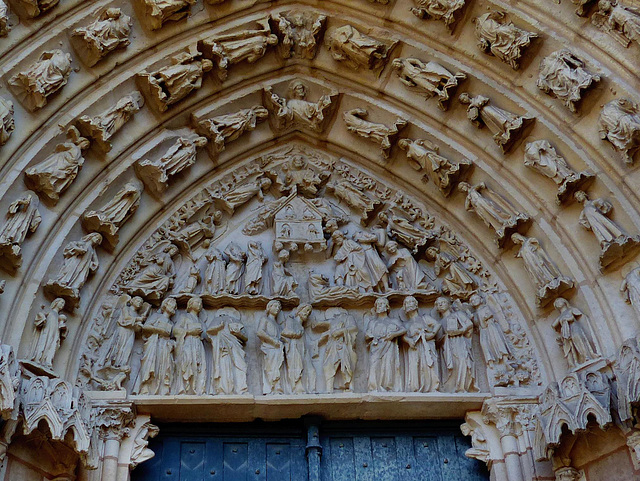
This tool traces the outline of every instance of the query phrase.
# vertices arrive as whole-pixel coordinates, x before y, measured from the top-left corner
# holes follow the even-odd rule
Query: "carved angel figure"
[[[15,128],[14,113],[14,107],[12,102],[1,97],[0,98],[0,146],[6,144]]]
[[[173,329],[173,334],[176,340],[175,349],[175,365],[176,369],[175,388],[177,394],[204,395],[206,390],[207,368],[204,346],[201,337],[204,328],[199,318],[202,307],[202,300],[198,297],[194,297],[188,300],[186,313],[182,314],[176,322]]]
[[[487,187],[484,182],[472,186],[465,182],[458,183],[459,190],[466,193],[465,207],[467,211],[474,212],[481,218],[486,225],[495,231],[497,244],[501,249],[508,242],[512,234],[516,232],[524,234],[530,225],[530,218],[527,214],[518,212],[503,198]]]
[[[623,294],[626,302],[632,306],[640,321],[640,267],[632,268],[625,277],[621,285],[620,290]]]
[[[244,326],[241,322],[240,315],[235,308],[222,308],[217,311],[215,316],[209,321],[206,332],[211,343],[213,356],[211,380],[211,394],[245,394],[247,390],[247,371],[248,367],[245,358],[244,346],[248,340]]]
[[[315,378],[311,376],[311,372],[305,372],[305,368],[308,355],[305,344],[305,327],[309,323],[312,310],[311,304],[301,304],[292,315],[286,317],[280,336],[283,345],[285,361],[284,363],[286,376],[285,381],[286,386],[285,391],[294,394],[299,394],[307,392],[312,392],[315,388]]]
[[[491,367],[497,364],[506,364],[509,360],[513,358],[512,348],[501,326],[496,318],[496,314],[492,308],[486,303],[484,298],[480,294],[476,293],[471,296],[469,301],[474,310],[474,318],[479,329],[480,345],[486,362]]]
[[[37,61],[26,70],[18,73],[9,79],[8,83],[13,89],[15,93],[28,110],[34,111],[43,107],[47,104],[47,97],[60,89],[66,84],[71,71],[71,55],[58,49],[43,52]]]
[[[35,18],[56,6],[59,2],[59,0],[16,0],[11,2],[12,6],[21,17],[31,18]]]
[[[326,16],[311,11],[301,10],[284,11],[270,17],[280,40],[279,47],[279,52],[283,58],[299,57],[304,59],[311,60],[315,57],[318,39],[325,26]]]
[[[219,80],[223,81],[227,79],[229,66],[243,62],[254,63],[265,55],[269,47],[278,44],[278,37],[271,30],[268,18],[257,21],[257,29],[247,29],[215,36],[202,40],[198,42],[198,50],[203,52],[205,57],[213,61]]]
[[[418,225],[415,225],[403,216],[397,214],[391,210],[378,213],[378,219],[382,225],[386,226],[387,231],[390,236],[411,249],[414,254],[421,250],[432,240],[437,236],[437,229],[432,229],[428,230]]]
[[[222,152],[225,148],[227,144],[237,139],[245,133],[255,130],[257,124],[268,118],[268,110],[261,106],[255,106],[248,109],[243,109],[237,112],[197,121],[197,130],[213,142],[213,148],[216,153]]]
[[[462,93],[459,98],[460,102],[467,105],[467,115],[470,121],[479,128],[485,126],[492,132],[494,141],[500,148],[503,154],[506,154],[512,147],[528,126],[536,120],[534,118],[526,116],[519,116],[505,110],[490,105],[490,99],[480,95],[472,97],[467,93]]]
[[[467,78],[466,74],[459,72],[453,74],[436,62],[424,62],[415,58],[397,58],[392,61],[392,67],[394,71],[398,76],[403,84],[410,89],[415,90],[423,94],[425,98],[438,97],[438,105],[441,110],[446,111],[448,107],[451,96],[455,94],[459,82]]]
[[[38,164],[26,170],[25,175],[25,182],[27,186],[45,196],[54,204],[58,201],[60,196],[73,182],[77,176],[84,162],[82,151],[89,147],[89,141],[80,135],[77,129],[72,126],[67,132],[68,141],[57,145],[54,153]]]
[[[124,224],[136,211],[139,204],[141,193],[141,185],[137,182],[128,182],[124,187],[117,192],[113,198],[99,209],[95,211],[91,210],[85,212],[82,217],[82,221],[83,225],[87,231],[94,231],[103,234],[105,240],[110,246],[115,247],[119,240],[118,231]]]
[[[591,337],[587,332],[582,325],[583,321],[589,323],[588,319],[579,309],[572,307],[566,299],[561,297],[555,300],[554,305],[555,309],[559,312],[558,318],[553,322],[552,326],[558,334],[558,342],[562,348],[564,356],[568,361],[570,368],[574,368],[586,362],[599,358],[600,355]]]
[[[516,71],[519,67],[519,61],[522,54],[522,50],[530,45],[532,39],[539,36],[535,33],[529,32],[517,27],[511,22],[504,22],[505,12],[499,11],[495,11],[481,15],[475,19],[475,34],[479,41],[478,45],[481,50],[495,56],[504,62],[508,64]]]
[[[289,252],[285,249],[283,249],[278,252],[278,259],[274,262],[271,275],[272,283],[272,296],[291,297],[295,296],[295,290],[298,285],[298,283],[286,267],[286,264],[289,259]]]
[[[96,248],[102,241],[102,235],[98,233],[90,233],[83,237],[78,241],[73,241],[68,244],[63,251],[64,261],[56,277],[49,280],[44,287],[45,291],[55,296],[64,298],[70,308],[74,308],[78,305],[80,298],[80,292],[87,280],[90,274],[94,273],[99,267],[99,260],[96,252]]]
[[[439,154],[439,147],[425,139],[421,139],[413,140],[405,138],[398,141],[398,145],[402,150],[406,151],[406,155],[410,165],[417,171],[423,171],[426,179],[431,179],[445,197],[449,196],[456,183],[465,179],[474,164],[470,160],[464,159],[457,162],[448,159]]]
[[[163,156],[158,160],[148,160],[138,161],[135,165],[135,169],[138,177],[142,180],[146,187],[153,195],[158,196],[165,192],[169,185],[169,178],[181,172],[195,163],[198,148],[204,147],[207,143],[206,137],[192,136],[187,137],[179,137]]]
[[[125,14],[118,8],[107,8],[96,20],[87,26],[77,28],[72,32],[71,37],[72,44],[84,63],[91,67],[98,63],[101,59],[107,56],[111,52],[119,48],[124,48],[130,44],[129,36],[132,24],[131,18]]]
[[[633,40],[640,44],[640,8],[622,5],[616,0],[600,0],[598,4],[598,11],[593,14],[591,18],[593,24],[601,28],[609,33],[620,43],[627,48]]]
[[[576,191],[575,196],[576,200],[584,206],[579,220],[580,224],[586,229],[592,231],[599,243],[601,251],[600,256],[600,267],[604,268],[619,259],[627,255],[633,250],[640,245],[640,236],[630,236],[609,217],[613,207],[611,203],[603,199],[590,200],[584,191]]]
[[[600,82],[600,76],[587,71],[585,62],[576,55],[567,49],[563,49],[553,53],[546,57],[541,61],[539,74],[536,84],[542,91],[554,95],[561,100],[571,112],[577,112],[575,103],[582,99],[582,91],[587,89],[595,83]]]
[[[461,15],[465,4],[465,0],[414,0],[416,7],[411,8],[411,12],[419,18],[424,19],[431,19],[443,21],[449,31],[452,31],[457,21]]]
[[[560,295],[567,290],[573,288],[574,284],[572,279],[562,274],[548,255],[540,245],[538,239],[531,237],[526,237],[517,233],[513,233],[511,238],[514,243],[521,246],[516,256],[523,259],[526,271],[527,271],[536,288],[536,305],[543,306]]]
[[[35,232],[41,222],[41,217],[38,209],[39,201],[35,193],[28,191],[9,205],[7,212],[6,221],[0,228],[0,262],[11,270],[18,269],[22,264],[22,245],[28,235]]]
[[[176,274],[173,258],[178,254],[178,248],[173,244],[167,244],[159,253],[153,254],[141,262],[142,270],[124,286],[123,290],[133,296],[140,296],[146,300],[157,305],[163,298],[169,288],[173,286]]]
[[[435,319],[428,315],[421,315],[418,310],[418,302],[413,296],[409,296],[404,299],[403,308],[405,319],[404,325],[406,332],[402,338],[402,347],[404,363],[404,390],[408,392],[430,392],[437,391],[440,385],[439,372],[439,356],[436,346],[436,338],[442,329],[441,325]]]
[[[588,171],[576,172],[567,162],[563,157],[558,154],[553,146],[546,140],[538,140],[526,144],[525,150],[524,165],[531,168],[540,174],[552,179],[558,187],[556,198],[558,204],[572,199],[574,193],[578,190],[582,190],[589,186],[595,179],[595,175]]]
[[[360,189],[347,180],[340,180],[328,184],[327,189],[332,192],[339,199],[343,201],[360,215],[362,222],[365,222],[369,217],[372,212],[374,212],[381,202],[377,199],[373,199]]]
[[[231,294],[236,295],[241,294],[243,273],[245,272],[245,262],[247,255],[233,242],[227,246],[225,253],[229,260],[226,271],[225,287],[225,291]]]
[[[53,359],[67,333],[66,316],[60,312],[65,308],[65,300],[61,298],[57,298],[51,303],[49,311],[38,312],[34,321],[34,336],[31,348],[30,361],[48,370],[52,370],[52,365]]]
[[[603,108],[599,117],[599,127],[600,137],[607,140],[611,143],[615,150],[623,154],[624,161],[628,164],[632,164],[634,155],[640,148],[640,107],[634,101],[627,99],[617,99],[607,103]]]
[[[11,29],[11,26],[9,22],[8,7],[4,0],[0,0],[0,37],[6,37]]]
[[[196,0],[139,0],[143,8],[146,15],[144,17],[150,29],[155,30],[160,29],[166,21],[177,21],[187,16],[190,11],[190,6],[196,3]]]
[[[253,197],[257,197],[260,201],[264,200],[264,195],[272,185],[271,180],[265,177],[254,177],[249,178],[246,182],[239,185],[232,190],[224,193],[217,194],[213,196],[223,209],[230,214],[234,213],[236,209],[250,201]]]
[[[86,115],[81,116],[77,122],[77,126],[81,133],[95,141],[98,146],[105,152],[110,151],[112,147],[110,140],[144,105],[144,99],[138,91],[134,91],[123,97],[112,107],[93,118]]]
[[[370,315],[366,318],[365,339],[368,347],[369,359],[368,391],[372,392],[377,391],[393,391],[398,392],[402,390],[402,383],[400,357],[399,341],[407,332],[399,320],[390,317],[390,307],[387,298],[378,298]]]
[[[447,378],[444,384],[449,392],[477,392],[478,390],[475,384],[475,371],[471,338],[473,330],[473,324],[468,313],[462,309],[455,308],[447,297],[439,297],[435,302],[435,307],[440,316],[445,335],[443,347],[444,362],[447,373]]]
[[[351,25],[344,25],[344,26],[331,28],[326,32],[324,41],[325,45],[335,60],[344,62],[351,68],[355,70],[362,68],[375,71],[382,70],[386,64],[390,52],[398,42],[387,43],[364,34]]]
[[[263,90],[263,102],[272,115],[271,122],[275,129],[283,130],[295,127],[302,127],[318,133],[323,131],[333,109],[333,101],[339,96],[335,91],[329,95],[322,95],[317,102],[306,101],[308,86],[300,80],[294,80],[289,86],[289,100],[274,94],[269,86]]]
[[[388,159],[392,148],[400,132],[408,123],[407,119],[397,118],[392,126],[388,126],[384,124],[372,122],[365,120],[368,116],[368,111],[363,108],[357,108],[343,112],[343,118],[348,131],[373,142],[380,145],[382,155],[384,159]]]
[[[318,341],[318,347],[325,347],[322,365],[326,392],[337,390],[345,391],[350,389],[357,360],[356,345],[356,340],[358,329],[355,321],[345,308],[331,308],[326,311],[326,320],[314,319],[311,323],[312,328],[323,333]]]
[[[260,343],[260,347],[262,366],[262,384],[263,394],[283,394],[282,370],[284,363],[284,347],[280,337],[282,330],[278,318],[281,311],[281,303],[276,300],[272,300],[267,304],[265,313],[259,320],[257,332],[257,336]]]
[[[460,258],[442,249],[432,246],[427,249],[427,257],[434,260],[434,264],[435,275],[447,272],[442,281],[442,292],[452,297],[466,300],[475,292],[478,286],[478,282],[471,272],[462,264]]]
[[[150,99],[159,112],[164,112],[172,105],[183,99],[193,91],[201,88],[204,74],[213,68],[213,63],[207,59],[197,59],[199,54],[194,55],[184,52],[171,59],[171,64],[151,73],[143,72],[135,76],[141,88]]]
[[[173,326],[171,318],[175,315],[177,307],[175,298],[167,298],[162,303],[159,311],[150,315],[141,328],[144,339],[143,354],[141,358],[139,374],[133,390],[133,394],[150,395],[169,395],[174,381],[174,372],[175,366],[173,353],[175,342],[171,337]]]
[[[400,246],[394,241],[389,241],[385,247],[385,252],[387,256],[387,263],[391,279],[391,283],[394,288],[398,290],[411,292],[417,290],[426,290],[431,288],[426,274],[422,269],[409,250]]]

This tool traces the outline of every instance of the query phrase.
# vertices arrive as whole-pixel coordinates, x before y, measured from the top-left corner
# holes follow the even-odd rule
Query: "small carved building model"
[[[294,10],[292,11],[283,11],[271,16],[271,21],[278,36],[280,41],[278,49],[283,58],[299,57],[304,59],[311,60],[315,57],[319,39],[322,34],[325,26],[327,16],[310,11],[302,10]]]
[[[15,128],[14,115],[14,108],[12,102],[1,97],[0,98],[0,146],[6,144]]]
[[[58,49],[43,52],[37,61],[26,70],[18,73],[11,77],[8,83],[16,95],[28,110],[33,111],[37,110],[43,107],[47,104],[47,97],[61,89],[67,83],[71,70],[71,55]]]
[[[640,10],[636,7],[626,6],[615,0],[600,0],[598,3],[598,11],[593,14],[591,18],[592,23],[610,34],[613,38],[624,46],[628,48],[632,41],[640,44]]]
[[[424,62],[415,58],[398,58],[393,60],[391,66],[402,82],[407,88],[420,92],[427,98],[438,97],[438,106],[443,111],[447,110],[451,98],[455,93],[459,82],[467,78],[466,74],[459,72],[453,74],[436,62]]]
[[[209,59],[198,60],[199,54],[192,54],[185,52],[171,59],[171,65],[162,68],[157,71],[149,73],[145,72],[136,75],[137,82],[142,92],[150,99],[153,106],[160,112],[166,111],[170,105],[174,104],[183,99],[193,91],[201,88],[204,74],[213,68],[213,64]]]
[[[563,157],[558,154],[553,146],[546,140],[538,140],[526,144],[524,160],[524,165],[549,178],[555,182],[557,186],[556,200],[558,204],[571,201],[575,192],[579,190],[584,190],[593,183],[595,179],[595,175],[588,171],[576,172],[567,162]]]
[[[379,72],[383,69],[387,62],[389,54],[398,42],[396,41],[382,41],[364,34],[351,25],[344,25],[344,26],[330,28],[325,35],[325,45],[335,60],[343,62],[352,69],[357,70],[361,68]]]
[[[419,18],[424,19],[431,19],[443,21],[449,31],[452,31],[456,23],[460,18],[465,5],[465,0],[414,0],[415,7],[411,8],[411,12]]]
[[[537,34],[518,28],[511,22],[504,22],[505,13],[501,11],[494,11],[483,15],[475,19],[475,32],[479,42],[478,46],[482,50],[497,57],[502,61],[508,64],[516,71],[519,67],[519,61],[522,54],[522,50],[529,46],[532,39],[538,37]]]
[[[257,29],[247,29],[214,36],[198,41],[198,50],[203,52],[204,57],[212,61],[216,70],[216,74],[220,81],[226,80],[229,68],[233,65],[243,62],[254,63],[265,55],[269,47],[278,44],[278,37],[271,30],[268,19],[257,20]]]
[[[151,30],[156,30],[162,28],[163,24],[168,21],[177,21],[189,15],[191,5],[195,4],[197,0],[138,0],[145,14],[143,19]]]
[[[599,117],[599,127],[600,137],[609,141],[615,150],[622,153],[624,160],[627,164],[632,164],[634,155],[640,148],[640,108],[637,103],[631,100],[623,98],[610,101],[603,108]]]
[[[479,128],[485,126],[492,132],[494,141],[505,155],[514,146],[516,142],[523,134],[527,127],[535,121],[534,118],[526,116],[519,116],[505,110],[490,105],[490,99],[481,95],[472,97],[467,93],[462,93],[459,98],[460,102],[467,105],[467,115],[469,120]]]
[[[107,152],[111,150],[112,146],[110,140],[144,105],[144,99],[138,91],[134,91],[123,97],[112,107],[95,117],[90,117],[86,115],[81,116],[77,122],[77,126],[82,134],[92,139],[102,151]]]
[[[276,250],[280,250],[284,248],[291,251],[297,251],[299,246],[304,246],[304,251],[321,250],[327,246],[324,236],[322,221],[323,220],[321,212],[312,203],[300,196],[293,193],[289,200],[277,209],[274,214],[274,219]]]
[[[29,19],[37,17],[58,5],[59,0],[12,0],[11,5],[12,7],[20,17],[28,18]]]
[[[382,155],[384,159],[388,159],[392,148],[395,143],[400,132],[409,123],[405,119],[399,118],[394,122],[393,126],[388,126],[384,124],[372,122],[365,120],[368,116],[368,111],[363,108],[356,108],[343,112],[343,119],[347,127],[348,131],[373,142],[380,145]]]
[[[108,8],[93,22],[87,26],[76,28],[71,35],[71,42],[82,61],[90,67],[95,65],[103,58],[113,51],[119,48],[124,48],[130,44],[129,36],[132,24],[131,18],[125,14],[118,8]]]
[[[581,100],[583,92],[594,84],[600,81],[600,76],[587,71],[585,62],[572,52],[566,49],[562,49],[551,54],[543,59],[540,64],[540,70],[537,85],[541,90],[560,99],[571,112],[577,112],[575,103]]]

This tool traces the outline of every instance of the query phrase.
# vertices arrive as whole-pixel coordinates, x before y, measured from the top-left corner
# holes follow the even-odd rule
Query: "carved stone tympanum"
[[[467,105],[467,115],[470,121],[479,128],[485,126],[492,132],[494,141],[501,149],[503,154],[508,152],[522,135],[527,127],[534,122],[534,118],[526,116],[519,116],[507,111],[494,106],[490,105],[490,99],[481,95],[472,97],[467,93],[462,93],[459,98],[460,102]]]
[[[566,299],[561,297],[555,300],[554,305],[555,309],[559,312],[559,316],[553,322],[552,327],[556,330],[558,338],[557,339],[568,362],[570,367],[574,368],[585,363],[599,358],[600,355],[589,332],[588,319],[579,309],[572,307]],[[587,326],[582,325],[586,322]]]
[[[168,21],[177,21],[189,15],[191,5],[195,4],[197,0],[138,0],[145,14],[143,19],[150,29],[155,30],[162,28],[163,24]]]
[[[277,34],[280,40],[278,50],[283,58],[299,57],[304,59],[311,60],[315,57],[320,35],[322,34],[325,26],[326,16],[310,11],[294,10],[292,11],[284,11],[272,16],[272,21],[274,25],[274,30]]]
[[[334,102],[338,96],[338,92],[333,92],[328,95],[322,95],[318,101],[314,102],[306,100],[308,87],[304,82],[295,79],[289,86],[289,98],[284,98],[274,93],[270,87],[263,89],[263,103],[271,113],[271,125],[277,130],[284,130],[297,127],[319,133],[324,130],[334,108]]]
[[[624,161],[628,164],[632,164],[634,155],[640,148],[640,108],[637,103],[628,99],[624,98],[610,101],[602,108],[599,118],[599,127],[600,137],[609,141],[615,150],[622,153]]]
[[[571,112],[577,112],[575,103],[581,100],[584,91],[594,84],[600,81],[600,76],[587,71],[585,62],[576,55],[567,49],[562,49],[551,54],[543,59],[540,64],[540,70],[537,85],[541,90],[560,99]]]
[[[36,18],[59,4],[59,0],[12,0],[11,4],[13,9],[22,17],[29,18]]]
[[[113,51],[119,48],[124,48],[130,44],[129,36],[132,24],[131,18],[122,12],[120,8],[108,8],[93,22],[85,27],[76,28],[71,35],[71,41],[81,60],[89,66],[93,66]]]
[[[538,140],[526,144],[524,160],[524,165],[553,180],[558,187],[555,201],[559,204],[573,200],[573,194],[578,190],[584,190],[595,181],[595,175],[588,171],[577,172],[571,167],[563,157],[558,154],[553,146],[546,140]]]
[[[184,52],[172,58],[170,66],[165,66],[154,72],[137,74],[136,79],[140,87],[155,108],[160,112],[164,112],[172,105],[183,99],[193,91],[201,88],[204,74],[213,68],[213,63],[207,59],[198,59],[199,55]]]
[[[112,149],[111,138],[144,106],[144,99],[138,91],[134,91],[123,97],[112,107],[94,117],[90,117],[86,115],[80,117],[77,122],[77,126],[81,133],[94,141],[102,151],[107,152]]]
[[[451,98],[455,93],[458,86],[459,82],[467,78],[466,74],[459,72],[453,74],[436,62],[424,62],[415,58],[397,58],[392,61],[392,67],[402,83],[410,89],[420,92],[427,98],[438,97],[438,105],[441,110],[447,110]]]
[[[343,62],[351,68],[355,70],[362,68],[374,71],[381,71],[387,63],[388,55],[398,42],[396,41],[382,41],[362,33],[354,27],[350,25],[330,28],[325,35],[325,45],[335,60]]]
[[[249,28],[230,33],[221,34],[198,41],[198,50],[202,52],[205,57],[213,62],[216,74],[220,81],[227,80],[228,70],[231,66],[242,62],[255,63],[265,55],[269,47],[278,44],[278,37],[271,30],[268,19],[257,20],[255,29]]]
[[[392,148],[395,143],[400,132],[408,124],[407,120],[399,117],[391,127],[384,124],[372,122],[365,120],[368,116],[368,111],[363,108],[356,108],[343,112],[343,119],[347,127],[348,131],[373,142],[380,145],[382,155],[384,159],[388,159]]]
[[[102,241],[102,235],[98,233],[90,233],[83,237],[78,241],[73,241],[67,244],[63,252],[64,260],[63,264],[55,277],[49,280],[44,287],[45,291],[53,296],[64,298],[67,303],[69,308],[74,309],[79,304],[80,298],[80,293],[89,276],[97,270],[99,266],[99,260],[97,255],[96,248]]]
[[[186,169],[195,163],[198,149],[206,145],[208,140],[204,137],[194,136],[179,137],[163,156],[157,160],[144,160],[136,162],[135,166],[136,174],[145,185],[146,189],[151,192],[154,196],[159,197],[168,189],[170,178]]]
[[[536,305],[543,306],[574,286],[573,280],[563,275],[541,246],[538,240],[532,237],[527,237],[517,233],[513,233],[511,238],[514,243],[521,247],[515,257],[521,257],[527,271],[536,288]]]
[[[41,54],[38,60],[26,70],[18,73],[11,77],[8,83],[16,95],[28,110],[34,111],[43,107],[47,104],[47,98],[52,94],[58,91],[67,83],[71,70],[71,55],[60,50],[56,50],[46,51]]]
[[[118,243],[119,239],[118,232],[121,226],[134,214],[138,207],[141,194],[141,185],[137,182],[129,182],[120,189],[110,201],[103,205],[100,209],[95,211],[91,210],[84,213],[82,217],[82,223],[87,231],[92,231],[101,233],[105,242],[112,248]]]
[[[268,111],[263,107],[258,105],[248,109],[243,109],[231,114],[227,114],[205,119],[193,119],[197,131],[211,140],[211,148],[216,154],[225,150],[226,144],[236,140],[245,133],[255,130],[257,124],[267,119],[268,115]]]
[[[14,107],[12,102],[1,97],[0,98],[0,146],[6,144],[15,128],[14,115]]]
[[[508,64],[516,71],[519,67],[519,62],[522,54],[522,50],[529,46],[532,40],[538,36],[537,34],[518,28],[511,22],[504,22],[505,12],[499,11],[487,13],[475,19],[475,32],[479,42],[478,46],[482,50],[495,56],[504,62]]]
[[[22,266],[22,245],[28,235],[35,232],[41,222],[41,217],[38,209],[39,203],[38,197],[32,192],[28,191],[10,205],[7,211],[6,221],[0,228],[0,265],[4,268],[12,272]]]
[[[448,30],[452,31],[456,23],[462,15],[462,11],[465,6],[465,0],[414,0],[415,7],[411,8],[411,12],[419,18],[426,19],[432,19],[444,22]]]
[[[618,1],[614,0],[600,0],[598,3],[598,10],[591,17],[592,23],[612,35],[614,39],[628,48],[632,41],[640,44],[640,8],[625,5]]]
[[[464,159],[457,162],[448,159],[439,154],[439,147],[428,140],[424,139],[400,139],[397,144],[401,149],[406,151],[407,159],[410,165],[417,171],[423,173],[425,182],[431,179],[445,197],[448,197],[457,183],[464,180],[470,172],[473,164],[470,160]]]
[[[529,227],[531,223],[531,219],[527,214],[518,212],[502,197],[487,187],[484,182],[472,186],[464,181],[458,184],[458,189],[467,194],[465,206],[468,211],[474,212],[482,219],[485,224],[496,232],[496,242],[499,247],[504,247],[510,240],[512,234],[517,232],[523,234]]]
[[[617,261],[636,251],[640,244],[640,236],[631,236],[614,222],[609,216],[613,208],[611,203],[603,199],[590,200],[584,191],[576,191],[575,196],[576,200],[584,206],[579,221],[584,228],[593,232],[600,245],[600,251],[599,265],[602,270]]]

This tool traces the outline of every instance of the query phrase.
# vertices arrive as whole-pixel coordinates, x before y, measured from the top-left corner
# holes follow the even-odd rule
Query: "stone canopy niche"
[[[94,310],[78,365],[77,383],[87,391],[123,391],[144,405],[164,396],[198,396],[199,402],[221,398],[226,406],[242,410],[243,398],[259,402],[283,395],[289,404],[297,398],[310,408],[344,396],[358,403],[368,394],[410,395],[413,402],[430,402],[445,398],[462,407],[468,398],[501,389],[534,392],[542,382],[538,362],[509,296],[457,235],[405,192],[336,157],[300,144],[289,144],[231,169],[186,200],[130,257]]]

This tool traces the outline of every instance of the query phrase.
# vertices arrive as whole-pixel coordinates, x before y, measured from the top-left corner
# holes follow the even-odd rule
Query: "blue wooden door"
[[[432,423],[376,422],[369,423],[357,422],[322,423],[311,428],[308,422],[277,423],[172,425],[161,426],[160,435],[150,443],[150,448],[157,454],[154,458],[135,469],[132,474],[132,481],[410,481],[485,481],[489,479],[483,464],[465,457],[464,453],[469,447],[469,440],[461,435],[457,423],[436,424]],[[319,442],[311,442],[310,432],[319,433]],[[314,468],[314,458],[320,469]]]

